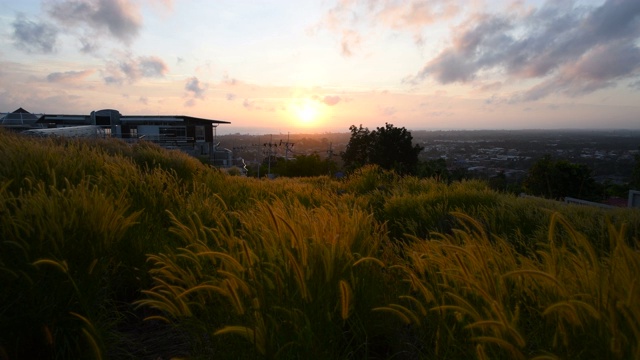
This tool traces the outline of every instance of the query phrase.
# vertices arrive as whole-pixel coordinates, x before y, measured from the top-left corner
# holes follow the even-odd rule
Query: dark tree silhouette
[[[435,159],[423,161],[418,162],[417,171],[415,175],[422,178],[435,178],[443,182],[450,182],[451,174],[447,167],[446,161],[443,157],[438,159]]]
[[[351,171],[370,163],[370,157],[372,149],[372,140],[370,132],[367,128],[363,128],[361,124],[358,128],[353,124],[349,129],[351,133],[350,140],[346,147],[345,151],[341,153],[341,157],[344,163],[344,166],[347,171]]]
[[[367,164],[378,164],[382,169],[392,170],[401,175],[416,173],[418,162],[418,155],[424,149],[421,146],[412,144],[413,136],[404,127],[398,128],[386,122],[385,127],[378,127],[375,131],[370,131],[361,125],[357,128],[354,124],[350,127],[351,137],[346,149],[342,154],[342,159],[347,170],[353,170]]]
[[[632,171],[631,180],[630,178],[629,186],[631,189],[640,190],[640,154],[636,154],[634,157],[635,159],[635,163],[634,167]]]
[[[571,163],[565,160],[554,160],[548,154],[534,163],[530,169],[523,183],[524,189],[530,194],[542,196],[553,199],[560,199],[566,197],[573,197],[590,200],[595,200],[599,199],[601,192],[598,188],[598,185],[591,175],[592,171],[587,165]]]
[[[337,167],[336,163],[330,159],[322,159],[317,153],[308,155],[300,154],[289,160],[280,159],[272,168],[272,172],[280,176],[291,177],[308,177],[326,175],[336,172]]]

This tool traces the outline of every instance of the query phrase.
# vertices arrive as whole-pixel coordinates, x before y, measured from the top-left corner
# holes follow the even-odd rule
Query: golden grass
[[[479,180],[447,185],[431,180],[399,177],[372,167],[341,181],[325,178],[260,180],[228,176],[182,155],[145,144],[132,147],[121,142],[25,138],[0,132],[0,279],[4,290],[0,296],[0,357],[12,359],[41,357],[98,358],[119,351],[118,312],[123,308],[154,323],[173,325],[190,334],[193,357],[217,355],[233,358],[416,358],[541,359],[640,358],[640,299],[638,236],[640,229],[639,212],[593,210],[497,194]]]
[[[627,283],[626,290],[636,294],[635,281],[631,275],[640,263],[640,254],[627,245],[623,234],[625,226],[610,228],[611,253],[607,256],[597,254],[585,236],[578,232],[558,213],[552,215],[548,235],[548,242],[541,245],[537,252],[538,260],[519,254],[503,238],[488,239],[481,224],[464,214],[454,213],[456,217],[464,222],[463,231],[455,231],[450,235],[440,235],[436,240],[416,242],[407,246],[405,252],[411,254],[411,267],[403,266],[401,272],[414,293],[423,294],[418,298],[403,296],[398,300],[420,301],[425,308],[430,307],[438,317],[430,321],[445,322],[450,330],[456,322],[462,325],[457,336],[478,345],[466,355],[482,358],[526,358],[525,354],[532,354],[541,358],[565,357],[584,358],[588,352],[604,358],[628,358],[638,355],[638,327],[640,304],[628,303],[630,293],[620,292],[622,283]],[[402,316],[403,320],[408,319],[407,312],[402,312],[390,305],[381,308]],[[447,313],[456,315],[447,318]]]

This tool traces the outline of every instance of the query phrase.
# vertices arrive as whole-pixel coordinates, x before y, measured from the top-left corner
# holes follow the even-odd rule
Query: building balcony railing
[[[195,141],[193,137],[181,136],[155,135],[148,135],[132,136],[129,134],[122,134],[122,140],[133,143],[141,141],[147,141],[159,144],[160,145],[174,145],[176,146],[193,144]]]

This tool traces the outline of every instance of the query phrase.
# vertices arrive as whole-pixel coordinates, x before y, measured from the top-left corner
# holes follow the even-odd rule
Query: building
[[[36,123],[41,115],[33,114],[22,108],[20,108],[10,113],[0,113],[0,127],[19,132],[30,129],[37,128],[38,126]]]
[[[127,142],[148,141],[156,143],[167,149],[177,149],[197,157],[207,157],[212,164],[219,166],[230,166],[232,162],[231,152],[225,149],[219,151],[216,136],[217,125],[231,123],[226,121],[207,119],[181,115],[123,115],[117,110],[105,109],[97,111],[93,111],[88,115],[46,114],[39,116],[33,123],[31,128],[25,128],[27,134],[45,136],[98,137],[113,137],[122,139]]]

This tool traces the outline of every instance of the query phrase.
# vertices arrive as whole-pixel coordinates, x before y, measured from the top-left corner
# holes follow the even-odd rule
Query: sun
[[[310,126],[314,125],[317,121],[319,117],[320,113],[320,108],[318,103],[314,101],[309,100],[305,100],[301,102],[293,105],[293,111],[297,120],[298,124],[304,126]]]
[[[314,121],[317,116],[317,109],[309,105],[304,105],[306,106],[302,106],[298,111],[297,114],[299,118],[302,123],[310,123]]]

